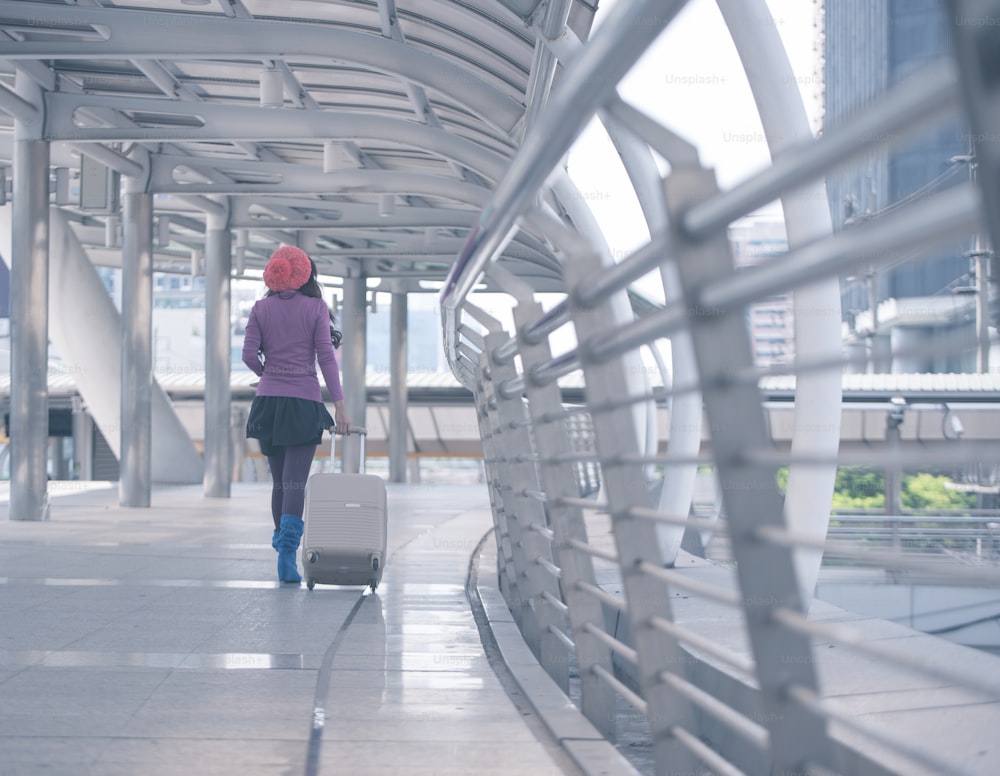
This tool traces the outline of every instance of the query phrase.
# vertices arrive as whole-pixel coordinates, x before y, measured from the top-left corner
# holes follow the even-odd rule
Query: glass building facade
[[[836,127],[885,91],[946,55],[951,44],[944,0],[825,0],[824,131]],[[889,152],[880,151],[855,161],[829,177],[827,184],[834,229],[846,228],[854,221],[893,209],[906,202],[970,178],[968,132],[963,126],[952,123],[914,137]],[[905,262],[905,266],[884,268],[876,274],[878,299],[942,295],[968,283],[970,240],[917,262]],[[844,282],[844,312],[868,308],[870,290],[865,276]]]

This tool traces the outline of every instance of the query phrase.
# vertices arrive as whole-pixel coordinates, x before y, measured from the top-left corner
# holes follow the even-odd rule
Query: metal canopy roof
[[[574,0],[408,0],[135,0],[131,2],[0,0],[0,166],[12,167],[14,117],[52,143],[53,201],[68,213],[94,264],[115,266],[122,261],[114,239],[116,208],[81,208],[78,193],[82,156],[132,178],[154,194],[158,227],[154,266],[161,271],[191,271],[191,252],[202,249],[207,214],[223,217],[233,230],[237,270],[260,269],[278,243],[298,244],[310,252],[326,275],[393,278],[395,290],[419,290],[421,280],[439,281],[445,277],[558,73],[555,57],[537,41],[544,35],[568,49],[588,34],[597,4]],[[561,289],[552,248],[523,230],[506,249],[503,262],[538,290]]]

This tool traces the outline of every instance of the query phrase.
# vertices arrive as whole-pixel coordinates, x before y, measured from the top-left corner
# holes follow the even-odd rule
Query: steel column
[[[84,480],[93,480],[93,457],[94,423],[80,397],[75,397],[73,403],[73,474],[75,479]]]
[[[128,507],[149,507],[151,503],[151,481],[153,366],[152,329],[153,205],[151,193],[135,190],[138,184],[134,178],[127,178],[123,207],[122,302],[121,333],[121,441],[119,495],[120,505]]]
[[[231,372],[231,271],[232,267],[231,232],[224,217],[209,214],[205,236],[206,308],[206,374],[205,397],[205,459],[204,492],[208,497],[230,498],[232,473],[232,453],[230,439],[232,420],[230,376]]]
[[[899,459],[902,434],[901,427],[905,419],[906,402],[893,400],[886,418],[885,449],[886,464],[884,477],[885,487],[884,507],[892,532],[892,550],[898,552],[902,551],[899,533],[899,522],[893,517],[898,517],[902,511],[902,488],[903,470]]]
[[[354,425],[366,425],[367,397],[366,377],[367,357],[367,288],[365,275],[356,275],[343,278],[343,292],[342,323],[344,334],[342,368],[341,378],[345,396],[345,406],[350,422]],[[340,446],[342,459],[342,471],[346,473],[357,473],[361,438],[356,435],[348,435]]]
[[[990,353],[991,345],[989,329],[990,325],[990,285],[989,268],[992,257],[992,251],[981,249],[981,237],[977,232],[975,258],[976,317],[978,349],[977,358],[977,371],[982,374],[990,374]]]
[[[409,432],[407,417],[407,398],[408,353],[407,348],[408,296],[405,291],[392,292],[390,330],[390,377],[388,442],[389,448],[389,482],[405,483],[407,478],[407,452]]]
[[[49,515],[47,492],[48,428],[48,325],[49,245],[48,180],[50,151],[48,143],[37,139],[41,127],[40,112],[34,123],[15,120],[13,214],[10,299],[11,303],[10,474],[10,520],[47,520]],[[37,86],[19,72],[16,78],[19,96],[29,100],[38,95]]]

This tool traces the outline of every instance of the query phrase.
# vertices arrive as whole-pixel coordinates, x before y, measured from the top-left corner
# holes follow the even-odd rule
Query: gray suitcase
[[[370,586],[374,592],[381,579],[386,553],[387,530],[386,487],[382,477],[367,474],[317,473],[310,476],[305,487],[304,530],[302,544],[302,560],[307,586],[310,590],[317,584],[353,586]],[[355,428],[350,431],[360,435],[360,471],[364,472],[366,428]],[[331,468],[335,460],[336,434],[331,442]]]

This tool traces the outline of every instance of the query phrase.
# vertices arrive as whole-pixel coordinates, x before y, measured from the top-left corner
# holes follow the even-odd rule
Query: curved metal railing
[[[841,346],[839,277],[860,268],[894,265],[977,231],[992,191],[969,183],[915,200],[843,232],[832,233],[822,175],[862,153],[892,145],[962,114],[962,88],[973,113],[963,114],[977,133],[988,132],[997,102],[983,85],[990,59],[936,63],[845,123],[814,140],[763,0],[720,0],[719,5],[747,70],[775,161],[771,166],[723,192],[691,143],[617,97],[616,84],[685,3],[649,1],[621,4],[568,65],[461,255],[441,294],[445,346],[453,371],[475,394],[495,524],[501,589],[527,641],[554,680],[577,693],[581,710],[609,739],[621,732],[616,697],[644,715],[657,773],[984,773],[995,767],[967,747],[990,751],[1000,695],[996,658],[831,609],[811,598],[823,557],[981,587],[1000,585],[1000,569],[988,559],[910,551],[903,545],[868,547],[828,531],[834,475],[839,464],[869,465],[898,479],[904,471],[996,461],[998,445],[966,437],[914,450],[897,446],[903,414],[888,406],[884,445],[840,455],[840,378],[846,363]],[[650,241],[616,263],[559,163],[592,116],[601,117],[622,158],[649,224]],[[795,295],[798,357],[793,365],[758,368],[749,345],[746,310],[756,302],[786,292]],[[565,297],[547,310],[525,282],[509,273],[497,257],[518,228],[553,245],[562,262]],[[727,233],[732,223],[778,198],[783,204],[790,249],[767,262],[737,273]],[[796,428],[790,447],[772,444],[758,387],[761,378],[785,372],[796,376]],[[928,692],[953,715],[931,731],[877,700],[879,692],[912,692],[901,708]],[[706,517],[690,510],[697,468],[710,467],[719,484],[723,507]],[[666,304],[639,316],[628,302],[632,283],[658,270]],[[684,541],[725,534],[732,562],[716,564],[680,552]],[[485,276],[510,296],[510,323],[478,301],[472,289]],[[956,10],[954,34],[962,47],[986,51],[998,44],[997,27],[961,28]],[[641,352],[672,344],[671,380],[652,381]],[[565,405],[558,381],[571,374],[584,384],[585,404]],[[670,423],[670,444],[660,451],[648,429],[656,422]],[[568,330],[577,345],[555,355],[553,340]],[[778,487],[779,471],[788,467],[787,492]],[[661,176],[653,157],[666,159],[670,170]]]

